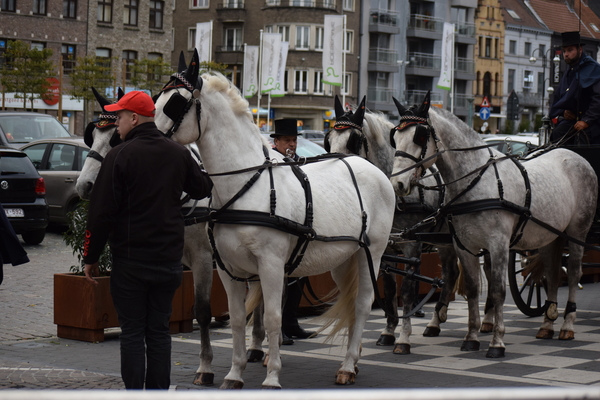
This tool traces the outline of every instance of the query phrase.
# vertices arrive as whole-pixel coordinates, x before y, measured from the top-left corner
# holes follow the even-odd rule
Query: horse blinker
[[[122,140],[118,132],[116,131],[115,131],[111,138],[109,143],[111,147],[114,147],[122,143]]]
[[[429,138],[430,133],[429,128],[428,126],[422,125],[420,124],[416,126],[415,132],[413,138],[413,142],[418,145],[422,147],[424,147],[426,144]]]
[[[165,105],[163,109],[164,114],[168,116],[172,120],[176,122],[181,117],[181,113],[185,110],[188,100],[182,95],[178,93],[174,93],[169,99]]]

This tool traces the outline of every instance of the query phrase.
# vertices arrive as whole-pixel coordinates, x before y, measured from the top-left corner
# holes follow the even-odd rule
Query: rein
[[[195,105],[197,126],[198,130],[198,141],[201,136],[201,127],[200,123],[201,119],[201,103],[199,98],[202,86],[202,78],[198,77],[198,82],[196,86],[192,85],[181,73],[175,73],[171,75],[171,79],[161,90],[158,96],[172,89],[177,90],[177,94],[172,96],[167,102],[164,108],[165,113],[174,123],[168,131],[164,135],[165,137],[172,138],[173,134],[178,130],[184,118],[193,105]],[[178,93],[178,89],[182,87],[191,92],[191,97],[188,101],[183,96]],[[176,80],[180,81],[182,85],[169,85]],[[181,107],[182,102],[185,101],[185,105]],[[167,108],[173,108],[175,112],[169,109]],[[179,113],[175,113],[179,109]]]

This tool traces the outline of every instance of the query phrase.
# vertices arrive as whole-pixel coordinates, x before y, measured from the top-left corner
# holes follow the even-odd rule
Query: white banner
[[[208,22],[202,23],[197,23],[196,26],[195,47],[198,52],[200,62],[210,62],[212,53],[211,49],[212,47],[212,21]]]
[[[4,93],[4,100],[2,100],[2,96],[0,94],[0,107],[3,101],[5,108],[12,108],[23,109],[23,98],[15,98],[15,93]],[[81,100],[73,99],[68,95],[62,94],[62,109],[72,111],[83,111],[83,103]],[[34,110],[58,110],[58,103],[51,105],[49,105],[41,99],[38,98],[33,100],[33,106]],[[31,100],[27,99],[26,106],[27,109],[31,108]]]
[[[279,64],[275,86],[275,87],[270,93],[272,97],[283,97],[285,94],[285,84],[284,80],[285,76],[285,70],[287,59],[288,52],[289,48],[289,42],[281,42],[280,55]]]
[[[263,36],[262,62],[261,69],[262,67],[261,82],[261,93],[265,93],[275,89],[278,70],[279,66],[280,50],[281,49],[282,35],[278,33],[265,33]]]
[[[343,82],[343,60],[344,22],[344,16],[330,15],[324,15],[324,37],[322,63],[323,71],[323,77],[322,82],[328,84],[336,86],[342,86]]]
[[[243,94],[245,98],[249,98],[253,96],[258,92],[258,74],[259,52],[259,46],[250,46],[246,45],[245,48],[244,59],[243,90]]]
[[[445,22],[443,30],[441,64],[441,72],[437,87],[438,88],[452,91],[452,71],[453,65],[454,43],[454,24]]]

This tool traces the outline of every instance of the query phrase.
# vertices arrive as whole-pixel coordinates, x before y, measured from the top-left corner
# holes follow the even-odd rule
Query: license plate
[[[23,209],[17,208],[7,208],[5,210],[7,217],[20,218],[24,217],[24,213]]]

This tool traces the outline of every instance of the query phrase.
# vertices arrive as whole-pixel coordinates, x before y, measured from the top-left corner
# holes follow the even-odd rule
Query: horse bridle
[[[195,105],[198,130],[198,140],[201,135],[201,128],[200,124],[201,116],[201,109],[200,94],[203,83],[202,77],[198,77],[195,87],[180,73],[175,73],[171,75],[171,80],[161,89],[160,93],[156,96],[155,101],[163,93],[169,90],[174,89],[178,91],[170,97],[163,109],[164,114],[171,119],[174,123],[170,129],[164,135],[170,139],[178,129],[185,116],[192,106]],[[192,95],[189,100],[179,93],[179,88],[183,88],[189,91]],[[175,84],[175,80],[181,82],[181,84]]]
[[[94,140],[93,135],[94,128],[101,130],[109,129],[116,126],[117,115],[113,113],[102,113],[97,121],[90,122],[86,128],[84,135],[84,142],[90,149],[87,156],[96,160],[102,163],[104,159],[104,157],[94,150],[92,148]],[[117,131],[115,131],[112,136],[109,143],[112,148],[123,142]]]
[[[399,125],[390,130],[390,144],[396,149],[396,144],[394,138],[395,131],[401,132],[412,126],[416,125],[416,126],[412,142],[421,147],[421,153],[419,158],[400,150],[395,150],[395,157],[402,157],[410,159],[416,163],[420,163],[419,167],[422,169],[421,175],[425,174],[425,169],[422,164],[425,157],[430,136],[433,137],[436,149],[435,148],[436,154],[438,151],[437,144],[439,140],[436,135],[433,127],[429,123],[427,118],[416,116],[411,113],[408,113],[401,117]]]
[[[364,148],[366,156],[369,150],[367,140],[363,132],[362,126],[347,120],[338,120],[334,125],[333,130],[338,131],[346,130],[347,129],[352,129],[346,145],[347,149],[353,154],[360,155],[360,149]],[[324,147],[327,152],[330,152],[329,135],[331,131],[327,133],[324,142]],[[357,129],[360,133],[356,133]]]

